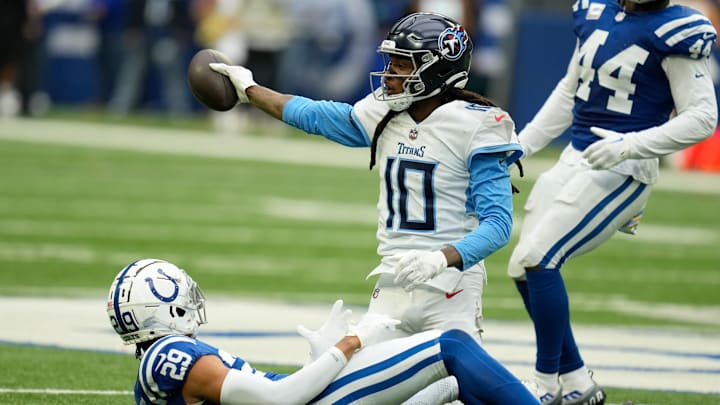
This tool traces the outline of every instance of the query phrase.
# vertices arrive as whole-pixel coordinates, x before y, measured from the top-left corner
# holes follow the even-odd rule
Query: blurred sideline
[[[369,153],[367,148],[349,148],[321,139],[298,139],[256,135],[221,136],[212,132],[89,123],[55,120],[13,118],[0,121],[0,139],[17,141],[89,147],[107,149],[134,150],[147,152],[214,157],[234,159],[254,160],[354,168],[363,168],[368,166]],[[720,194],[720,175],[711,173],[683,171],[663,167],[656,189],[708,194]],[[533,157],[523,162],[526,178],[533,179],[555,162],[548,158]]]

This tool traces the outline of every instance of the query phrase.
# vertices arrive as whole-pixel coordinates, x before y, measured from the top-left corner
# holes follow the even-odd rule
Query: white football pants
[[[581,159],[568,158],[580,155],[564,153],[553,167],[539,176],[528,197],[519,241],[512,254],[508,267],[508,275],[514,278],[523,278],[527,267],[537,266],[549,269],[560,269],[567,259],[583,254],[599,246],[643,210],[651,192],[651,186],[635,180],[631,177],[607,170],[593,170]]]
[[[441,331],[430,331],[401,339],[384,342],[369,346],[360,351],[351,358],[346,366],[325,391],[313,404],[351,403],[359,405],[400,404],[429,385],[448,376],[447,370],[440,355],[441,348],[437,339],[440,335]]]
[[[464,274],[455,291],[448,293],[426,285],[422,285],[409,292],[394,283],[394,274],[381,274],[372,293],[367,313],[375,313],[384,314],[403,322],[393,331],[389,331],[387,339],[403,337],[419,332],[436,329],[446,331],[452,329],[459,329],[474,337],[479,343],[482,330],[482,296],[485,280],[485,272],[473,271]]]

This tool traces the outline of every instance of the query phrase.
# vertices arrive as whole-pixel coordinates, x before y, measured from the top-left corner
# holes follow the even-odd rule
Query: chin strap
[[[135,358],[139,360],[140,360],[144,354],[145,350],[138,344],[136,345]]]

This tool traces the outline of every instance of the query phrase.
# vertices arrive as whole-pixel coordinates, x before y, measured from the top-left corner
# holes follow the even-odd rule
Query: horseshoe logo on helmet
[[[459,59],[467,48],[468,39],[469,39],[463,27],[459,25],[447,28],[438,36],[438,48],[443,57],[451,61]]]
[[[179,292],[179,286],[176,280],[164,273],[162,269],[158,269],[157,272],[167,280],[173,283],[174,287],[173,293],[169,296],[164,296],[158,292],[155,287],[153,277],[148,277],[144,279],[149,285],[151,291],[155,297],[164,302],[170,302],[174,301],[177,297]]]

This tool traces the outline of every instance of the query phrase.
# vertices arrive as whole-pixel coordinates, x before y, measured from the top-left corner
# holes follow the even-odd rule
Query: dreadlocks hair
[[[496,107],[497,105],[489,99],[477,93],[463,89],[452,87],[442,93],[442,104],[448,103],[456,100],[460,100],[475,104],[487,106]],[[401,112],[389,110],[386,114],[380,121],[377,126],[373,135],[371,146],[371,154],[369,168],[371,171],[376,163],[376,156],[378,141],[380,136],[389,122]],[[524,177],[524,171],[521,163],[518,159],[515,163],[519,167],[520,177]],[[512,185],[512,193],[519,193],[519,189],[514,185]]]
[[[376,163],[376,154],[378,141],[381,134],[387,125],[389,121],[399,113],[399,111],[389,110],[386,114],[381,120],[378,124],[375,130],[372,141],[371,146],[371,154],[369,166],[369,170],[372,170]]]

